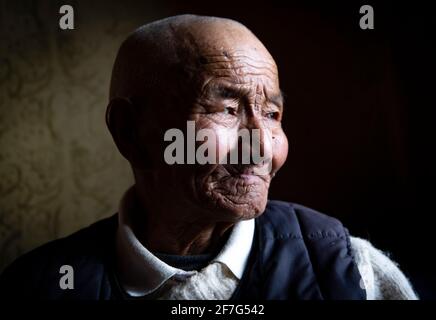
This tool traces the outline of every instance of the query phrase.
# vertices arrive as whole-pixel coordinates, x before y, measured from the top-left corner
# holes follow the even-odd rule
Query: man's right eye
[[[235,108],[228,106],[226,106],[223,111],[224,114],[235,115],[237,115],[237,110]]]

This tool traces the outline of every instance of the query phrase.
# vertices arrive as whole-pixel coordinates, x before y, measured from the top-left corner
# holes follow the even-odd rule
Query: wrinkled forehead
[[[260,41],[246,28],[242,26],[228,25],[221,23],[218,25],[196,26],[185,29],[185,28],[178,29],[174,34],[175,39],[179,46],[176,50],[177,54],[177,62],[181,67],[197,85],[202,86],[205,82],[209,82],[218,80],[244,86],[248,86],[260,82],[271,90],[279,90],[278,85],[278,71],[274,60],[268,51]]]
[[[206,65],[210,63],[237,63],[247,60],[247,63],[253,63],[268,64],[272,70],[276,72],[276,66],[273,58],[265,47],[250,30],[242,25],[231,22],[228,23],[220,21],[221,22],[209,23],[204,25],[192,24],[188,26],[182,26],[177,29],[173,28],[176,50],[179,54],[179,62],[186,63],[190,60],[200,65]]]
[[[192,91],[200,89],[205,83],[215,79],[226,79],[236,83],[262,82],[267,82],[269,87],[278,87],[278,74],[276,65],[272,57],[264,46],[251,31],[241,24],[227,19],[188,19],[188,21],[174,22],[171,18],[169,22],[160,22],[142,27],[132,34],[122,45],[113,68],[110,98],[117,97],[147,96],[151,100],[164,97],[168,100],[175,96],[193,96]]]

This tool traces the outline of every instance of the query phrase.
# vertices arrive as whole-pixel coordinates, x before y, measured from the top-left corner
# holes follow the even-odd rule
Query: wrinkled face
[[[281,126],[283,107],[283,99],[280,92],[276,65],[269,55],[254,50],[232,52],[228,51],[203,56],[201,71],[199,75],[199,91],[188,118],[195,121],[196,130],[207,129],[216,136],[216,164],[196,165],[191,177],[195,195],[203,204],[217,209],[220,214],[236,220],[253,218],[262,213],[265,208],[271,179],[285,161],[288,150],[288,143]],[[242,163],[241,152],[248,152],[252,155],[257,149],[263,157],[263,161],[254,164],[252,157],[250,163]],[[256,128],[260,140],[253,135],[248,143],[237,135],[243,129],[253,133]],[[229,163],[230,155],[236,148],[239,152],[238,163]],[[227,163],[223,164],[223,158],[227,158]]]
[[[197,130],[206,128],[216,133],[216,156],[221,160],[225,157],[229,159],[229,152],[237,148],[239,152],[255,151],[254,148],[260,148],[260,153],[266,158],[259,163],[242,164],[242,157],[238,157],[238,164],[227,163],[203,166],[194,171],[193,178],[195,182],[197,196],[206,203],[211,203],[216,207],[232,214],[239,219],[245,219],[254,217],[262,213],[265,208],[271,179],[275,173],[283,164],[287,156],[288,146],[287,140],[281,126],[283,103],[279,87],[277,71],[274,62],[261,54],[238,52],[224,52],[226,53],[206,57],[207,62],[202,73],[202,89],[192,110],[191,117],[195,122]],[[260,134],[260,142],[258,146],[254,146],[256,139],[252,135],[248,146],[237,136],[241,129],[247,129],[251,132],[256,128]]]
[[[209,39],[208,43],[199,45],[194,41],[189,54],[184,55],[188,61],[181,63],[183,71],[167,77],[168,81],[159,99],[160,106],[153,108],[147,118],[152,120],[147,126],[160,122],[159,126],[166,129],[174,127],[183,129],[188,121],[194,121],[196,132],[206,129],[213,134],[216,162],[204,164],[163,164],[163,148],[159,153],[161,166],[154,170],[156,182],[153,189],[157,192],[166,193],[170,202],[178,203],[180,208],[186,208],[186,201],[203,210],[205,218],[209,220],[224,221],[237,221],[256,217],[264,211],[272,178],[286,160],[288,149],[288,142],[281,126],[283,110],[283,100],[279,86],[277,68],[273,59],[264,47],[254,36],[231,31],[210,41],[211,32],[198,36],[203,39]],[[241,152],[253,152],[255,147],[263,161],[259,162],[254,161],[250,153],[250,163],[242,163]],[[240,139],[240,130],[251,132],[257,131],[257,136],[252,135],[250,141]],[[237,163],[230,161],[229,154],[237,148],[238,152]],[[181,74],[188,75],[188,79],[183,77],[174,85],[169,85]],[[148,135],[148,148],[152,139]],[[197,141],[197,146],[207,142]],[[225,157],[228,163],[222,163]],[[170,143],[164,143],[164,148]]]

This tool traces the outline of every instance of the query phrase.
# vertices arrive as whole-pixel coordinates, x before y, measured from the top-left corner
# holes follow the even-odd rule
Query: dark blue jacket
[[[361,278],[352,256],[348,232],[338,220],[299,205],[277,201],[269,201],[265,212],[257,218],[253,245],[244,274],[232,298],[236,300],[269,299],[284,299],[289,300],[300,299],[366,299],[365,291],[360,287]],[[19,258],[4,271],[0,278],[0,298],[5,299],[29,297],[47,299],[122,299],[123,295],[117,283],[114,270],[115,248],[115,237],[117,226],[117,214],[109,218],[100,221],[65,238],[53,241],[26,254]],[[74,271],[74,290],[62,290],[58,284],[62,275],[59,271],[62,265],[71,265]]]

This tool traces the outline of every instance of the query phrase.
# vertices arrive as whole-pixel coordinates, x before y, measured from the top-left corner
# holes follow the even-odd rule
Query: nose
[[[253,165],[257,165],[263,162],[264,160],[269,159],[270,155],[268,151],[271,147],[269,143],[269,139],[270,133],[261,115],[257,113],[246,112],[242,119],[239,128],[240,134],[238,134],[238,154],[242,155],[242,163],[247,164],[243,160],[248,158],[249,164]],[[242,130],[250,137],[244,140]]]

